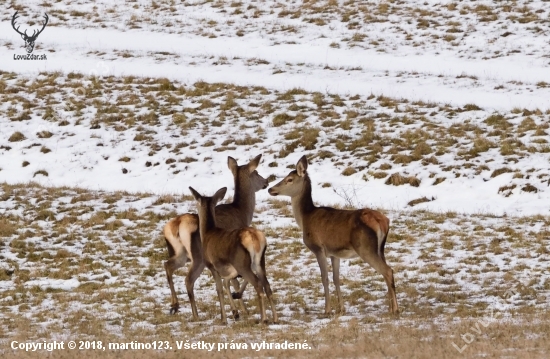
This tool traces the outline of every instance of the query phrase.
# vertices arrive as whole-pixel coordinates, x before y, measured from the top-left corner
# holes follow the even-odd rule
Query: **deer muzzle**
[[[277,190],[273,187],[268,189],[268,193],[273,196],[277,196],[279,194]]]

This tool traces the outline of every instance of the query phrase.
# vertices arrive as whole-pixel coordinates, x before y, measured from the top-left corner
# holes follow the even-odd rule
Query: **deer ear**
[[[308,164],[306,156],[305,155],[300,158],[301,159],[297,162],[296,167],[297,173],[300,177],[304,177],[307,170]]]
[[[248,165],[249,172],[252,173],[258,166],[260,162],[262,155],[263,154],[260,154],[250,161]]]
[[[226,193],[227,189],[228,188],[224,187],[220,189],[214,194],[213,199],[214,203],[218,203],[219,201],[223,199]]]
[[[198,192],[191,187],[189,187],[190,190],[192,194],[197,201],[201,201],[200,200],[202,197]]]
[[[228,168],[230,169],[234,176],[236,176],[238,168],[238,165],[236,160],[230,156],[228,156]]]

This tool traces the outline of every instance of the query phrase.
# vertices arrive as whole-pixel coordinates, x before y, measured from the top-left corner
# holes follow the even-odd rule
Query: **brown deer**
[[[265,254],[267,243],[264,234],[260,231],[251,227],[229,230],[217,227],[216,204],[225,196],[226,188],[221,188],[211,197],[204,197],[191,187],[189,187],[199,206],[200,235],[202,239],[203,251],[203,256],[205,264],[212,273],[216,283],[216,288],[221,308],[221,319],[223,323],[227,324],[224,301],[222,278],[227,280],[234,279],[240,274],[245,281],[253,285],[258,295],[261,317],[261,322],[266,322],[264,297],[267,296],[272,312],[274,324],[278,322],[277,315],[272,297],[272,292],[266,276],[265,265]]]
[[[340,258],[351,258],[359,256],[362,260],[368,263],[383,276],[386,282],[390,301],[389,310],[393,313],[398,313],[398,308],[394,282],[393,271],[386,263],[384,255],[384,248],[389,229],[389,219],[381,213],[372,209],[343,210],[326,207],[318,207],[314,205],[312,198],[312,184],[307,172],[308,163],[305,155],[297,162],[296,170],[292,171],[281,181],[267,191],[274,196],[281,195],[290,196],[294,216],[298,225],[302,229],[304,244],[315,254],[320,268],[325,297],[325,314],[331,314],[327,265],[327,257],[331,258],[333,270],[333,279],[336,289],[340,311],[345,311],[341,296],[339,277]]]
[[[202,245],[199,230],[199,218],[197,214],[186,213],[171,220],[164,226],[164,234],[170,258],[164,264],[168,282],[171,292],[171,304],[170,315],[175,313],[180,309],[173,281],[173,272],[182,267],[190,260],[191,264],[186,277],[186,287],[191,305],[194,320],[199,320],[194,295],[194,283],[205,268],[202,251]],[[228,166],[232,173],[235,185],[235,190],[233,202],[229,204],[223,204],[216,207],[215,212],[218,227],[228,229],[235,229],[249,226],[252,221],[255,204],[255,192],[267,188],[269,182],[256,171],[262,156],[258,155],[246,165],[239,166],[234,158],[228,156]],[[245,282],[232,297],[239,300],[242,308],[246,310],[242,301],[242,294],[246,286]],[[238,318],[238,313],[235,308],[230,294],[230,302],[234,315]],[[235,278],[232,282],[236,289],[240,286]],[[225,287],[229,292],[229,282],[225,282]]]

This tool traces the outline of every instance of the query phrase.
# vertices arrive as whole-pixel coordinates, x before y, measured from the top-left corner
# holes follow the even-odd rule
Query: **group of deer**
[[[194,320],[199,320],[194,295],[194,284],[206,265],[214,277],[221,308],[222,323],[227,324],[224,301],[224,290],[228,295],[234,319],[239,319],[239,314],[234,299],[238,300],[242,310],[246,312],[242,295],[248,283],[252,283],[258,295],[262,323],[266,321],[264,297],[267,296],[272,312],[274,324],[279,322],[265,268],[265,255],[267,244],[264,234],[251,226],[255,204],[255,192],[268,187],[268,181],[256,172],[261,159],[259,155],[245,165],[239,166],[234,158],[228,156],[228,166],[234,178],[235,191],[232,203],[215,206],[226,195],[226,188],[221,188],[211,197],[203,196],[194,189],[189,187],[198,204],[198,215],[187,213],[171,220],[164,226],[164,234],[170,258],[164,264],[171,293],[171,314],[178,312],[179,305],[173,282],[173,272],[190,261],[191,265],[186,278],[186,287],[191,305]],[[326,207],[318,207],[313,204],[311,181],[307,173],[308,159],[304,156],[296,163],[296,170],[291,171],[284,179],[267,191],[273,196],[282,195],[290,197],[294,216],[303,233],[304,244],[315,254],[320,268],[325,297],[325,314],[330,314],[327,256],[331,258],[334,280],[340,312],[345,311],[340,290],[339,273],[340,259],[359,257],[369,264],[384,277],[388,288],[390,312],[397,313],[398,309],[392,268],[385,263],[384,248],[389,229],[389,219],[378,211],[367,209],[343,210]],[[240,285],[237,279],[239,275],[245,281]],[[237,290],[231,294],[230,284]]]

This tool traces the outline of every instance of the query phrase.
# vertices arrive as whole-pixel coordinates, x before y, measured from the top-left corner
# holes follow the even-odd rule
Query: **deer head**
[[[216,226],[215,211],[215,207],[217,203],[223,199],[227,190],[226,186],[220,189],[211,197],[203,196],[190,186],[189,188],[192,194],[196,200],[198,205],[198,214],[200,221],[200,228],[202,241],[206,237],[202,235],[207,232],[205,231],[212,229]]]
[[[267,188],[269,182],[259,174],[256,170],[260,162],[262,155],[260,154],[250,161],[248,164],[239,166],[234,158],[228,155],[228,167],[231,171],[236,182],[248,187],[252,190],[252,193],[257,192],[262,189]]]
[[[27,30],[23,33],[19,31],[19,25],[16,29],[15,24],[15,22],[18,17],[18,15],[17,17],[18,11],[16,11],[12,18],[12,26],[17,33],[21,35],[21,36],[25,42],[25,46],[27,53],[31,54],[34,48],[35,42],[39,34],[43,31],[47,24],[49,19],[48,15],[45,13],[44,17],[45,19],[42,29],[37,32],[37,30],[33,30],[33,33],[30,37],[27,33]]]
[[[296,164],[296,170],[291,171],[285,178],[275,185],[268,190],[268,193],[273,196],[281,195],[293,197],[298,196],[302,193],[306,181],[309,181],[309,178],[306,178],[308,165],[308,160],[304,154]]]

